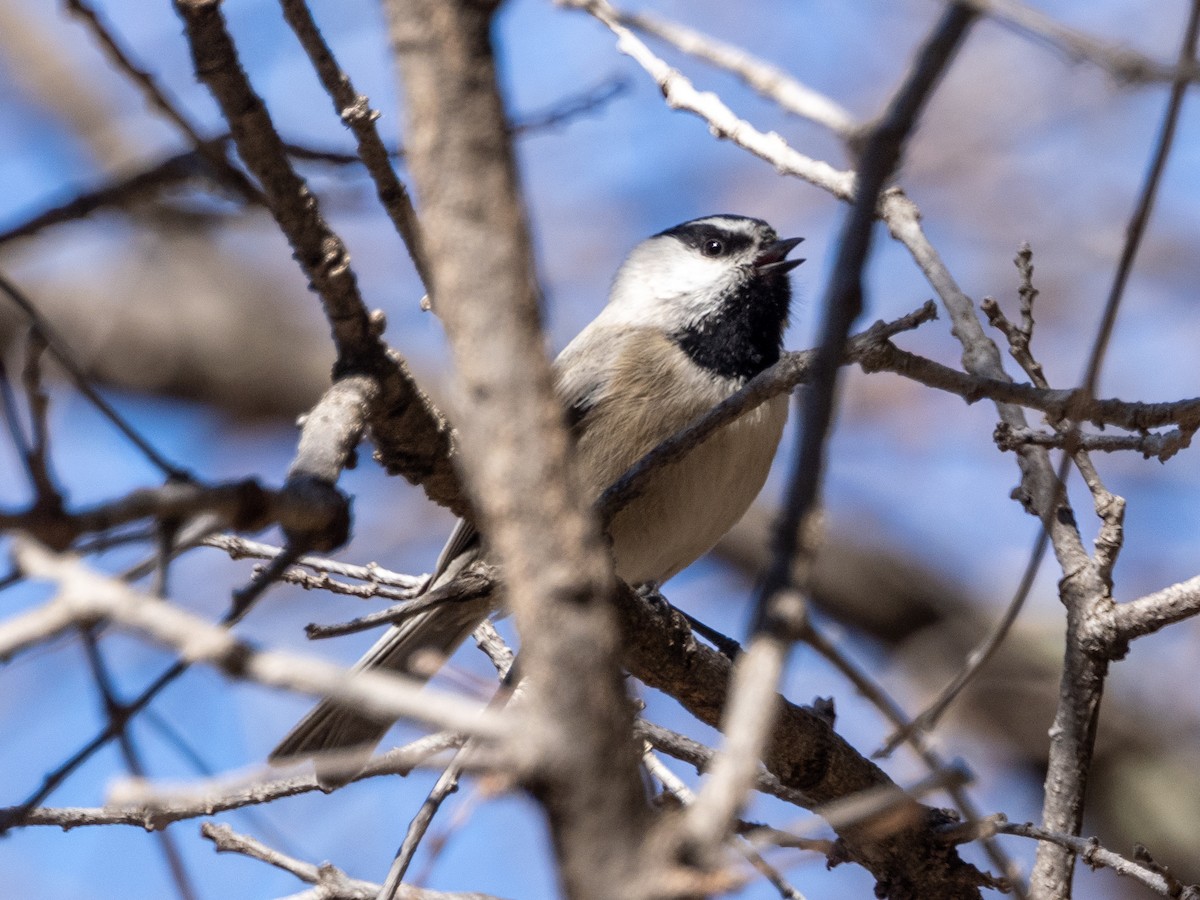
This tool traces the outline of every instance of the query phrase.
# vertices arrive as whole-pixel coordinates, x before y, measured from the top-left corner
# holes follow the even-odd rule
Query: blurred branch
[[[51,403],[43,382],[42,356],[48,348],[46,336],[32,327],[25,343],[21,380],[27,408],[30,435],[27,442],[21,433],[15,400],[6,388],[10,427],[15,447],[21,455],[34,497],[32,509],[38,513],[53,518],[62,513],[65,499],[51,471],[50,432],[47,420]],[[6,379],[5,373],[0,370],[0,378]]]
[[[180,659],[163,671],[133,699],[122,704],[118,715],[112,715],[100,731],[67,759],[45,774],[39,787],[19,805],[0,809],[0,836],[22,824],[26,815],[40,804],[86,762],[124,730],[132,718],[144,710],[161,692],[186,672],[190,665],[190,660]],[[232,594],[230,607],[220,622],[222,627],[231,627],[243,618],[252,606],[275,580],[279,571],[288,566],[302,551],[290,546],[268,569]],[[27,620],[24,630],[26,636],[37,630],[45,631],[45,624],[35,616],[34,621]],[[53,609],[53,603],[42,608]]]
[[[670,770],[657,756],[652,746],[647,742],[644,747],[642,762],[648,774],[660,783],[666,795],[685,808],[694,802],[695,794],[687,784]],[[736,840],[735,846],[740,854],[744,856],[748,863],[768,880],[785,900],[805,900],[804,896],[782,876],[782,874],[759,853],[752,842],[743,835],[739,834],[740,840]],[[749,824],[739,820],[736,831],[740,832]]]
[[[462,745],[443,769],[438,778],[409,824],[402,842],[395,855],[376,900],[398,900],[404,891],[403,879],[435,816],[448,796],[458,790],[460,780],[466,769],[469,758],[478,748],[479,742],[472,737]],[[490,710],[513,708],[519,692],[524,695],[524,685],[518,685],[515,690],[509,676],[514,674],[510,650],[509,666],[498,672],[501,687],[488,704]]]
[[[66,9],[78,17],[91,32],[116,70],[126,75],[140,90],[151,108],[157,110],[186,136],[199,156],[204,159],[219,182],[228,187],[248,203],[257,204],[262,202],[261,195],[243,174],[230,163],[225,151],[225,142],[208,141],[202,138],[198,130],[148,71],[138,66],[116,36],[91,6],[81,0],[66,0]]]
[[[0,233],[0,245],[34,235],[48,228],[78,220],[105,209],[127,209],[140,202],[158,197],[167,190],[206,173],[199,153],[194,149],[141,165],[131,174],[117,176],[94,189],[80,193],[65,202],[32,215]]]
[[[497,3],[471,0],[392,1],[385,4],[405,97],[409,163],[421,201],[436,309],[444,321],[455,361],[457,385],[464,400],[461,463],[480,509],[479,526],[505,573],[506,601],[522,634],[521,666],[529,687],[518,738],[523,766],[517,774],[546,810],[564,891],[574,897],[638,897],[655,873],[642,849],[649,817],[638,771],[638,752],[630,734],[633,717],[620,670],[618,629],[609,600],[613,579],[599,530],[570,473],[569,447],[540,330],[536,274],[508,125],[498,85],[491,30]]]
[[[0,289],[28,320],[29,327],[36,332],[48,351],[68,374],[73,384],[104,417],[153,465],[169,478],[187,480],[189,473],[170,462],[101,395],[95,389],[86,373],[76,360],[73,353],[31,300],[4,276],[0,274]]]
[[[810,590],[814,547],[819,538],[814,524],[820,508],[826,445],[836,411],[838,377],[846,340],[863,307],[863,272],[870,254],[879,195],[900,161],[907,142],[927,102],[975,20],[975,12],[953,4],[937,22],[922,45],[885,112],[866,137],[852,208],[839,238],[837,256],[823,303],[820,344],[815,358],[812,384],[796,404],[803,417],[793,468],[773,545],[773,560],[755,597],[753,633],[746,650],[735,662],[728,706],[723,713],[721,751],[710,778],[685,816],[687,838],[702,857],[713,852],[726,835],[745,799],[759,756],[771,730],[774,713],[773,697],[793,641],[800,635],[807,619],[804,597]]]
[[[1039,10],[1014,0],[961,0],[967,5],[1024,35],[1043,42],[1059,50],[1073,60],[1083,60],[1099,66],[1120,81],[1136,85],[1157,82],[1195,82],[1200,80],[1200,71],[1194,61],[1183,60],[1175,64],[1161,62],[1116,42],[1099,39],[1063,24]]]
[[[495,717],[484,715],[475,702],[425,689],[411,679],[379,672],[348,673],[345,669],[316,658],[281,651],[259,650],[225,630],[160,600],[138,593],[123,583],[87,569],[68,555],[55,556],[26,539],[18,539],[14,546],[15,561],[29,577],[56,582],[59,591],[50,602],[9,620],[0,631],[0,656],[8,655],[74,625],[106,621],[142,634],[177,651],[186,660],[207,662],[230,676],[320,696],[337,697],[356,704],[366,712],[388,720],[410,716],[435,725],[472,734],[497,736],[501,729]]]
[[[284,492],[267,490],[252,479],[232,483],[208,485],[191,482],[170,482],[158,487],[135,490],[115,500],[73,512],[65,510],[50,514],[36,505],[27,511],[13,512],[0,509],[0,530],[25,530],[45,543],[61,549],[67,547],[84,534],[103,532],[141,519],[183,520],[205,513],[215,516],[219,527],[229,527],[245,530],[258,530],[284,517],[294,516],[291,525],[304,528],[320,523],[320,516],[312,517],[312,511],[285,498]]]
[[[111,724],[119,721],[122,711],[108,667],[100,648],[95,628],[84,628],[82,632],[82,638],[93,680],[101,697],[101,711]],[[177,893],[182,900],[197,900],[197,892],[176,841],[177,834],[161,830],[155,835]],[[119,748],[129,775],[139,780],[148,774],[142,754],[128,729],[120,729],[117,740]]]
[[[93,67],[74,54],[66,52],[46,52],[46,48],[61,46],[61,39],[55,30],[42,28],[36,7],[13,3],[0,4],[0,56],[4,61],[6,84],[26,95],[30,104],[47,112],[69,129],[70,135],[101,169],[111,171],[126,165],[142,154],[142,142],[127,132],[123,115],[125,106],[102,89]]]
[[[28,216],[0,233],[0,246],[20,238],[31,236],[51,227],[80,219],[104,209],[131,210],[136,204],[156,199],[170,188],[201,177],[211,178],[212,172],[200,150],[192,149],[152,161],[143,162],[126,173],[112,177],[97,187],[77,194],[67,201]],[[536,110],[515,119],[510,130],[515,137],[532,136],[574,121],[581,116],[602,108],[628,90],[628,83],[620,79],[609,78],[586,90],[570,95],[541,110]],[[357,154],[288,142],[284,145],[290,159],[323,163],[340,167],[365,165],[363,158]],[[404,148],[384,148],[383,152],[389,161],[404,157]],[[207,144],[224,146],[231,140],[231,135],[221,134],[206,140]]]
[[[716,752],[700,742],[644,719],[639,719],[634,732],[655,749],[694,767],[699,775],[706,773]],[[810,801],[803,793],[786,785],[776,776],[765,768],[760,768],[755,783],[755,790],[773,795],[789,803],[805,808]]]

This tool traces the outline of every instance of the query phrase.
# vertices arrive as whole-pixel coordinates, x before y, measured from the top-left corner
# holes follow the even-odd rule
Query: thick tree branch
[[[665,604],[649,602],[630,589],[622,589],[617,596],[624,638],[625,664],[633,676],[677,699],[691,714],[712,727],[719,726],[730,693],[731,660],[695,639],[683,615]],[[994,885],[993,880],[959,858],[955,850],[937,835],[935,830],[951,820],[946,812],[921,806],[917,814],[896,830],[876,828],[873,818],[840,826],[837,860],[853,861],[868,869],[893,898],[978,898],[980,885]],[[797,706],[776,695],[778,715],[761,761],[786,789],[800,793],[809,809],[883,786],[895,786],[885,773],[841,738],[833,729],[827,717],[807,707]]]
[[[482,530],[505,573],[507,598],[522,636],[521,666],[530,690],[522,710],[523,778],[547,810],[566,895],[579,898],[638,895],[644,888],[640,858],[647,813],[638,771],[639,748],[631,737],[633,710],[625,695],[618,660],[617,627],[608,600],[613,581],[597,526],[568,469],[568,443],[539,329],[536,278],[505,113],[498,89],[490,31],[496,3],[473,0],[393,0],[386,5],[406,98],[409,161],[421,203],[436,310],[445,322],[455,359],[457,382],[464,401],[461,463],[470,480]]]

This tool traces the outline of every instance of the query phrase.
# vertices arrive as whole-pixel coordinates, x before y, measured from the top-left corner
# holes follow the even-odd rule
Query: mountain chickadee
[[[778,360],[792,296],[787,273],[804,260],[785,258],[802,238],[781,239],[762,220],[734,215],[716,215],[687,222],[650,237],[635,248],[617,272],[606,307],[559,355],[554,365],[556,386],[575,436],[578,465],[587,489],[596,498],[649,450],[708,411]],[[741,416],[680,460],[657,470],[645,492],[616,514],[609,529],[616,575],[631,585],[664,582],[708,551],[741,517],[764,484],[785,423],[788,396],[780,395]],[[390,627],[358,663],[355,670],[378,668],[407,672],[417,656],[433,653],[445,658],[492,610],[490,598],[440,604]],[[324,699],[287,735],[270,756],[277,760],[352,748],[365,753],[375,746],[390,726]],[[475,527],[460,521],[442,552],[425,590],[447,583],[483,552]]]

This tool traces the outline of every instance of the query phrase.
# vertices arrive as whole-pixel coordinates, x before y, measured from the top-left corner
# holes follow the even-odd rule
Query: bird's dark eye
[[[725,251],[725,246],[723,242],[717,239],[710,239],[705,241],[702,247],[702,254],[708,257],[716,257],[722,255]]]

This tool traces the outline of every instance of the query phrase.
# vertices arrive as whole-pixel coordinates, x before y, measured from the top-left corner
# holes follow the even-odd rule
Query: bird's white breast
[[[657,471],[644,493],[616,515],[610,527],[616,572],[627,583],[663,582],[705,553],[737,522],[764,485],[787,416],[787,396],[779,396],[750,411],[692,450],[686,457]],[[583,421],[578,446],[580,468],[588,488],[597,496],[645,453],[736,391],[738,383],[714,376],[695,366],[671,340],[650,329],[621,336],[619,351],[610,355],[607,386]]]

